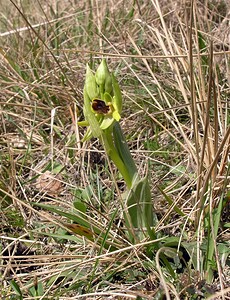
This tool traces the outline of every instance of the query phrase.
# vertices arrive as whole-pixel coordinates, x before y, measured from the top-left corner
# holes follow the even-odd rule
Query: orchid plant
[[[146,233],[153,238],[155,237],[153,228],[156,222],[156,217],[153,211],[150,188],[147,177],[140,178],[136,165],[132,157],[120,126],[119,122],[121,118],[122,104],[122,96],[119,85],[114,75],[110,73],[105,59],[102,60],[94,75],[94,73],[87,64],[86,76],[83,94],[84,96],[84,105],[83,109],[85,120],[78,124],[89,127],[82,141],[88,140],[92,137],[98,138],[102,144],[108,157],[112,160],[123,177],[127,187],[127,192],[123,194],[124,208],[124,216],[126,224],[130,234],[134,237],[134,231],[139,232],[135,234],[135,238],[145,235]]]

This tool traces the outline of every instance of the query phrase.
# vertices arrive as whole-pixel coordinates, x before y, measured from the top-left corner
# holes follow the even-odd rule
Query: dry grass
[[[138,299],[207,299],[229,299],[229,229],[229,199],[225,197],[229,190],[229,161],[230,139],[229,114],[230,76],[229,70],[230,40],[229,25],[229,1],[190,1],[136,1],[134,5],[126,1],[20,1],[1,1],[0,32],[0,102],[1,124],[0,209],[2,222],[0,226],[1,249],[1,268],[0,283],[3,299]],[[97,141],[81,142],[85,129],[79,128],[76,121],[82,118],[83,90],[86,62],[95,69],[103,55],[107,57],[109,68],[115,72],[123,92],[124,106],[121,124],[141,175],[149,174],[153,197],[153,204],[159,219],[156,229],[162,244],[159,250],[154,249],[151,255],[145,252],[148,244],[156,245],[158,241],[145,240],[141,243],[133,245],[127,237],[124,226],[120,196],[124,189],[123,181],[108,160]],[[64,225],[74,220],[53,210],[35,206],[39,203],[74,213],[73,203],[80,199],[87,204],[86,218],[102,233],[109,229],[106,237],[112,248],[103,247],[99,235],[89,238],[73,233]],[[175,251],[183,248],[195,250],[183,266],[176,267]],[[161,252],[166,252],[175,274],[170,273],[169,268],[162,263]],[[178,241],[168,242],[167,237],[178,237]],[[220,216],[216,213],[222,204]],[[206,255],[211,260],[205,263]],[[183,252],[180,264],[185,258]],[[211,269],[210,262],[216,265]]]

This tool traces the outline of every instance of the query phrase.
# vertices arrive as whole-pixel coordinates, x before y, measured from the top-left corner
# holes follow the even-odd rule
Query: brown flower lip
[[[103,115],[110,114],[112,112],[111,107],[110,105],[106,105],[106,103],[102,100],[98,99],[94,99],[92,102],[92,107],[95,112],[99,114],[105,114]]]

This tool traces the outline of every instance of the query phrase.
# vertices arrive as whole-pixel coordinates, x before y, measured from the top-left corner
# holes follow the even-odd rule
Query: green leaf
[[[77,244],[82,242],[82,238],[79,237],[74,235],[57,233],[57,234],[45,232],[41,232],[40,227],[38,232],[38,230],[33,230],[33,232],[37,232],[45,236],[47,236],[51,237],[55,239],[60,243],[63,241],[61,240],[73,241],[71,242],[77,243]]]
[[[54,206],[38,203],[34,203],[34,205],[49,210],[47,211],[53,212],[68,219],[68,223],[66,222],[60,221],[60,223],[71,231],[81,236],[85,236],[87,239],[92,240],[95,236],[98,240],[100,244],[105,235],[106,230],[105,228],[102,228],[94,224],[92,224],[93,222],[89,222],[86,215],[82,213],[82,215],[76,215],[80,212],[77,210],[76,214],[72,213],[65,212]],[[108,241],[107,240],[106,245],[107,249],[111,244],[114,247],[119,248],[119,246],[114,239],[114,238],[111,234],[108,236],[114,240],[112,242]],[[62,238],[66,238],[59,235],[56,237]],[[107,236],[109,234],[107,233],[106,233]],[[72,223],[69,222],[72,221]]]
[[[63,211],[57,207],[40,203],[33,203],[34,206],[37,206],[45,209],[51,212],[53,212],[59,215],[60,216],[66,217],[69,220],[67,221],[72,221],[77,223],[83,226],[88,227],[90,226],[89,222],[86,220],[87,218],[84,214],[84,218],[82,215],[78,215],[76,214]],[[75,211],[78,213],[79,213],[79,211]]]
[[[19,298],[20,300],[23,299],[23,296],[19,286],[14,280],[11,280],[10,283],[11,286],[15,292],[17,296],[19,296],[18,300]]]
[[[39,282],[35,285],[34,281],[30,281],[30,283],[34,283],[34,285],[33,286],[29,288],[29,293],[30,291],[31,296],[36,297],[42,296],[44,295],[44,291],[43,287],[42,282]]]
[[[147,177],[146,177],[142,179],[137,178],[134,182],[131,189],[130,190],[127,197],[127,202],[128,210],[131,220],[133,228],[137,228],[142,231],[147,229],[150,227],[155,225],[155,217],[153,213],[153,209],[152,204],[150,187],[149,186]]]
[[[76,202],[75,200],[73,204],[74,206],[79,212],[83,212],[84,214],[86,213],[87,205],[81,201],[80,200],[76,200]]]
[[[212,213],[212,217],[211,219],[209,213],[207,214],[206,219],[208,224],[207,227],[208,232],[207,241],[207,252],[205,256],[204,269],[206,272],[206,278],[208,283],[212,282],[213,278],[213,271],[216,271],[213,267],[213,262],[215,262],[215,245],[218,232],[220,225],[221,215],[223,208],[224,198],[223,194],[219,202],[217,209],[213,209]],[[213,221],[213,229],[215,230],[211,230],[211,226],[210,222]]]

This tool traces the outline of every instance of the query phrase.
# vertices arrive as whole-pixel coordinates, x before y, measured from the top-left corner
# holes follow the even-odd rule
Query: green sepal
[[[84,109],[83,109],[86,120],[87,121],[88,121],[90,128],[94,137],[100,137],[102,134],[102,130],[101,130],[99,122],[96,117],[92,110],[91,105],[91,101],[86,90],[86,86],[85,85],[83,93],[84,97]]]
[[[104,94],[103,100],[105,101],[106,105],[111,104],[112,104],[113,100],[112,96],[108,93],[106,91]]]
[[[112,103],[114,107],[115,111],[116,111],[120,114],[122,110],[122,96],[119,85],[114,75],[115,74],[111,74],[113,88],[113,92],[114,94]]]

